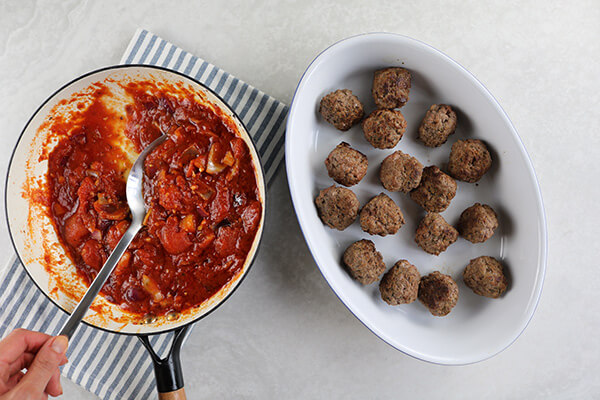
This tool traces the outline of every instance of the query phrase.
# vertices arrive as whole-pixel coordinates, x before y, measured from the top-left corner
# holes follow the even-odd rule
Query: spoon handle
[[[90,286],[60,331],[59,335],[64,335],[70,339],[87,312],[91,304],[96,297],[113,270],[131,242],[135,237],[141,226],[139,222],[134,220],[124,234],[98,273]]]

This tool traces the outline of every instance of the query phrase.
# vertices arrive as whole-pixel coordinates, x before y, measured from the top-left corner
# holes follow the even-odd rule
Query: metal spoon
[[[104,284],[131,242],[134,238],[141,227],[146,213],[142,190],[143,176],[144,173],[143,168],[146,156],[160,144],[166,140],[167,136],[163,134],[144,149],[140,154],[134,163],[129,173],[126,184],[126,196],[132,217],[131,223],[102,267],[83,297],[62,328],[59,334],[66,336],[70,339]]]

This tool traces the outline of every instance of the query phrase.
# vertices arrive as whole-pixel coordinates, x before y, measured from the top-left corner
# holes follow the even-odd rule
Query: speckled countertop
[[[520,339],[500,355],[476,365],[449,368],[417,361],[391,348],[368,331],[338,300],[321,276],[302,238],[290,200],[283,170],[270,193],[271,212],[259,260],[239,290],[224,306],[197,325],[185,348],[183,359],[188,399],[218,399],[347,398],[358,399],[413,398],[507,399],[520,398],[600,398],[598,331],[600,327],[600,275],[597,264],[600,246],[595,243],[599,225],[600,91],[600,3],[596,0],[569,2],[526,1],[398,2],[337,1],[220,1],[210,2],[30,0],[0,2],[0,147],[0,177],[5,174],[10,153],[25,122],[41,102],[60,85],[89,70],[117,63],[136,27],[144,27],[288,103],[303,70],[322,49],[345,36],[368,31],[393,31],[420,39],[450,55],[477,76],[488,87],[511,117],[531,156],[542,187],[549,227],[549,260],[544,290],[536,315]],[[96,397],[66,381],[64,399],[92,399]],[[12,252],[5,222],[0,225],[0,255]]]

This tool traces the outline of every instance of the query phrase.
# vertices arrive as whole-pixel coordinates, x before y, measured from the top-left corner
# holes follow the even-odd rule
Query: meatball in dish
[[[474,205],[466,209],[461,213],[457,227],[458,231],[463,238],[473,243],[481,243],[491,238],[499,224],[496,212],[488,205],[476,203]]]
[[[415,158],[400,151],[396,151],[385,158],[382,162],[379,175],[381,182],[385,189],[393,192],[396,191],[407,193],[418,186],[420,182],[423,170],[423,165]]]
[[[332,150],[325,161],[325,165],[329,176],[338,183],[345,186],[352,186],[357,184],[366,174],[368,166],[368,161],[366,156],[362,153],[354,149],[346,142],[342,142]]]
[[[363,239],[351,244],[345,251],[343,255],[343,262],[351,276],[363,285],[368,285],[378,280],[380,275],[385,271],[385,266],[381,253],[377,251],[372,241]]]
[[[445,316],[449,314],[452,309],[457,303],[459,294],[459,290],[455,281],[448,275],[442,274],[438,270],[428,275],[422,277],[419,285],[418,298],[423,305],[429,310],[432,315],[437,316]]]
[[[417,299],[420,277],[417,268],[406,260],[400,260],[384,275],[380,283],[379,288],[382,299],[390,305],[408,304],[413,302]]]
[[[487,256],[481,256],[470,261],[463,273],[463,279],[465,283],[475,294],[491,298],[498,298],[507,290],[507,280],[504,274],[502,265],[494,258]]]
[[[418,131],[418,138],[425,146],[432,147],[438,147],[445,143],[450,135],[454,133],[457,125],[457,118],[456,114],[449,105],[441,104],[439,105],[435,104],[430,107],[420,125]]]
[[[428,213],[421,221],[416,231],[415,238],[415,242],[426,252],[434,255],[438,255],[446,249],[458,239],[458,232],[454,227],[447,223],[445,219],[439,214],[435,213]]]
[[[374,147],[380,149],[389,149],[395,147],[402,137],[406,129],[407,124],[402,113],[398,110],[375,110],[363,121],[362,126],[365,139]]]
[[[392,67],[376,71],[373,78],[372,95],[375,103],[378,108],[387,109],[399,108],[405,105],[409,99],[409,93],[411,86],[411,75],[409,71],[403,68],[397,67]]]
[[[449,157],[448,170],[451,176],[459,180],[471,183],[479,181],[484,174],[490,169],[492,162],[491,156],[486,146],[481,140],[473,139],[459,140],[452,145],[451,152]]]
[[[443,172],[435,165],[424,168],[419,186],[410,192],[410,197],[428,212],[441,212],[447,209],[450,204],[451,200],[455,197],[457,189],[457,184],[451,177]]]
[[[388,195],[382,193],[372,198],[360,211],[360,223],[362,230],[372,235],[376,235],[385,236],[389,234],[395,234],[405,222],[403,214],[400,209]]]
[[[354,222],[357,217],[360,206],[359,202],[356,196],[351,190],[341,187],[331,186],[320,191],[315,201],[319,216],[324,224],[334,229],[340,230],[344,230]]]
[[[327,122],[333,125],[338,129],[342,131],[346,131],[359,122],[364,117],[364,109],[362,104],[356,96],[352,94],[352,90],[342,89],[330,93],[323,97],[320,103],[319,112]]]

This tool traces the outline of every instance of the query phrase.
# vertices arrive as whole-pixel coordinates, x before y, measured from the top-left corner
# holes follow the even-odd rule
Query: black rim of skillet
[[[179,357],[180,349],[190,328],[193,324],[207,316],[220,307],[233,294],[243,281],[256,260],[262,240],[267,215],[266,188],[265,176],[261,158],[253,139],[244,123],[230,106],[216,93],[204,84],[193,78],[177,71],[159,66],[140,64],[125,64],[105,67],[88,72],[68,82],[55,91],[39,106],[28,120],[20,134],[10,157],[5,182],[5,196],[4,201],[5,213],[10,239],[20,263],[33,283],[43,295],[62,311],[69,315],[67,311],[44,291],[33,278],[25,264],[14,241],[12,230],[8,215],[8,184],[13,160],[18,147],[25,132],[33,120],[44,106],[60,92],[74,83],[94,74],[111,70],[133,68],[146,68],[171,73],[193,82],[216,97],[231,114],[236,123],[243,128],[258,159],[255,167],[261,175],[264,189],[262,202],[263,210],[263,225],[260,231],[255,251],[247,267],[235,286],[210,310],[179,326],[150,333],[134,333],[114,331],[109,329],[93,325],[82,319],[82,323],[96,329],[115,334],[131,336],[137,336],[149,352],[154,365],[158,391],[162,393],[177,390],[183,388],[183,379]],[[154,352],[147,337],[174,331],[173,341],[166,357],[162,359]]]

